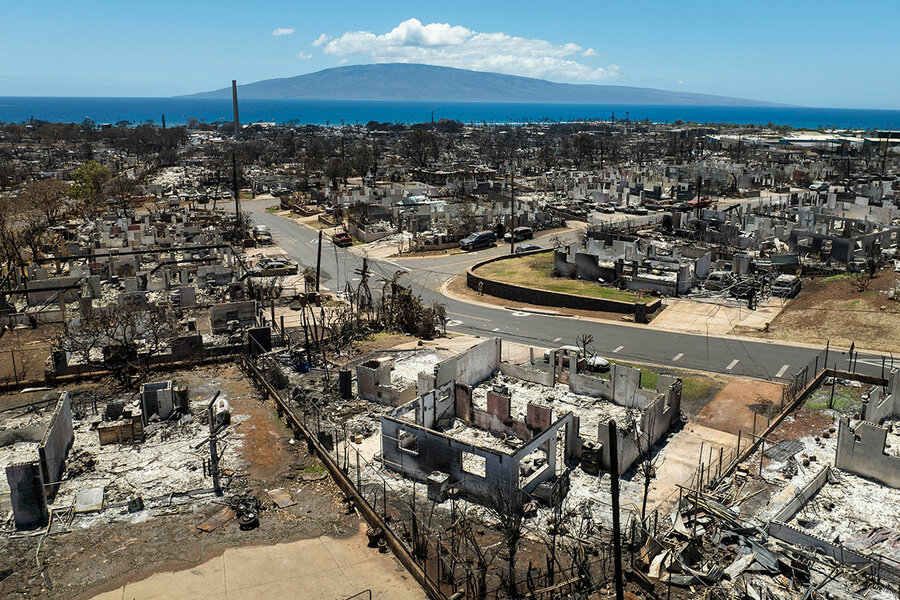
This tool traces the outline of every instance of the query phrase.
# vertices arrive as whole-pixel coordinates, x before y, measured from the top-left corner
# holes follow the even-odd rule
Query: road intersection
[[[409,285],[428,302],[441,302],[446,306],[449,319],[448,330],[471,335],[496,336],[509,341],[543,348],[574,343],[579,334],[593,334],[593,345],[598,354],[619,360],[773,380],[789,379],[818,355],[822,347],[728,336],[704,335],[655,329],[651,326],[553,314],[548,310],[531,311],[473,302],[446,293],[445,284],[451,278],[463,274],[474,263],[489,257],[509,253],[509,246],[500,246],[477,252],[391,259],[369,259],[368,264],[376,279],[389,279],[398,271],[404,271],[401,281]],[[246,202],[243,207],[250,212],[255,223],[268,226],[276,244],[304,267],[315,266],[318,234],[314,229],[266,211],[272,203],[271,199]],[[363,258],[353,251],[332,245],[329,237],[325,235],[322,254],[322,285],[336,292],[342,291],[348,282],[356,286]],[[883,355],[858,351],[857,370],[874,375],[881,374]],[[843,369],[849,369],[849,351],[833,348],[829,353],[828,365]]]

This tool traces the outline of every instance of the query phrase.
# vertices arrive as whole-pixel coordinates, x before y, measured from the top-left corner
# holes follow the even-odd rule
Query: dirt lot
[[[224,498],[236,491],[248,491],[258,496],[263,504],[259,528],[242,532],[234,519],[208,534],[196,529],[198,525],[222,508],[222,502],[209,493],[172,499],[168,508],[140,511],[126,518],[124,508],[106,508],[100,517],[76,517],[70,525],[54,525],[51,535],[42,536],[43,531],[0,535],[0,597],[59,598],[85,598],[143,578],[155,572],[188,568],[222,554],[226,548],[287,542],[327,535],[343,537],[357,534],[360,521],[355,515],[348,516],[335,484],[324,475],[324,467],[308,454],[303,443],[292,443],[292,437],[237,366],[225,365],[168,374],[170,378],[187,383],[191,397],[210,398],[216,389],[222,389],[232,404],[233,414],[242,415],[239,428],[244,441],[223,452],[239,453],[240,463],[248,465],[234,474]],[[278,508],[267,498],[266,489],[284,488],[297,503],[287,508]],[[104,518],[117,515],[116,521]]]
[[[829,339],[832,345],[848,348],[854,341],[858,348],[895,352],[900,350],[900,304],[889,299],[886,292],[899,281],[892,269],[882,269],[866,291],[859,291],[853,279],[843,276],[803,281],[803,290],[770,324],[769,333],[764,333],[751,328],[736,333],[755,336],[819,344],[824,345]]]
[[[12,383],[23,380],[43,380],[44,374],[51,351],[49,340],[55,337],[57,329],[53,326],[43,325],[35,329],[28,327],[19,327],[15,329],[6,331],[0,337],[0,383]],[[15,373],[12,369],[15,364]]]
[[[736,435],[738,431],[751,432],[754,427],[754,417],[756,421],[756,430],[759,431],[766,426],[767,415],[769,411],[772,417],[778,414],[782,391],[782,386],[753,379],[734,377],[721,389],[715,397],[701,409],[692,422],[700,425]]]

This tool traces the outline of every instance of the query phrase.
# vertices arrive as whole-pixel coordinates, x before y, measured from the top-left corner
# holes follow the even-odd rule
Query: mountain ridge
[[[624,104],[725,106],[786,106],[776,103],[724,96],[629,86],[557,83],[534,78],[413,63],[380,63],[337,67],[297,76],[264,80],[238,86],[238,98],[257,99],[298,99],[323,100],[470,102]],[[180,96],[198,98],[231,98],[231,87]]]

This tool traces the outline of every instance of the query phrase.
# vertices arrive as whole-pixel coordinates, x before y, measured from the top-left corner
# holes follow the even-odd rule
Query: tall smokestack
[[[240,133],[240,126],[238,110],[238,106],[237,89],[236,80],[232,80],[233,105],[234,119],[234,138],[238,140]]]

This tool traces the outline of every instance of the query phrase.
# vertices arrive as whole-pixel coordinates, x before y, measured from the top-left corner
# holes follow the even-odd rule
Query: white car
[[[557,354],[562,354],[562,366],[568,366],[570,356],[583,357],[584,355],[579,347],[571,345],[565,345],[556,349]],[[591,356],[586,359],[588,370],[605,372],[610,369],[610,365],[609,361],[599,356]],[[544,352],[544,362],[549,363],[553,350],[549,349]]]

